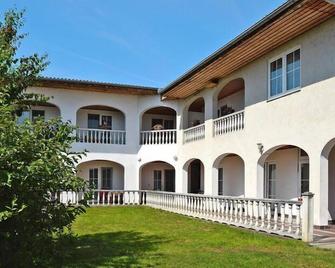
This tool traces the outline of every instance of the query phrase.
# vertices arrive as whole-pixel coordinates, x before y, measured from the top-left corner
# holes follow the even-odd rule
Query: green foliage
[[[86,199],[77,206],[69,204],[62,204],[54,198],[54,194],[63,191],[83,191],[86,185],[84,180],[76,176],[75,166],[81,155],[71,152],[71,146],[75,139],[74,129],[69,122],[63,122],[59,119],[45,121],[41,119],[34,123],[27,121],[22,124],[17,124],[17,117],[23,109],[29,109],[29,105],[36,102],[43,103],[48,99],[43,96],[26,92],[27,87],[33,85],[39,75],[47,66],[46,56],[41,57],[36,54],[26,57],[16,57],[20,42],[25,35],[19,34],[19,30],[22,25],[22,12],[11,10],[5,13],[4,22],[0,22],[0,267],[37,267],[54,266],[61,258],[63,253],[58,241],[65,235],[69,236],[71,224],[77,216],[85,211]]]

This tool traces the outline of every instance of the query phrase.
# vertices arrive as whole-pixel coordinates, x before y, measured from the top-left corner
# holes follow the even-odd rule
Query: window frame
[[[113,190],[113,167],[101,167],[101,184],[100,188],[103,190]],[[110,170],[110,178],[104,178],[104,170],[106,173],[107,176],[107,170]],[[108,188],[108,180],[110,184]]]
[[[107,130],[112,130],[113,128],[113,116],[109,114],[100,114],[99,122],[100,126],[102,126],[103,118],[104,117],[109,117],[111,118],[111,122],[110,129]]]
[[[276,162],[277,161],[267,161],[269,162],[265,162],[264,175],[265,181],[264,186],[264,197],[268,199],[276,199],[277,197],[276,191],[277,181],[277,176],[278,166]],[[273,192],[270,197],[269,188],[269,167],[270,165],[274,165],[275,167],[275,178],[272,178],[272,182],[273,190],[274,194]]]
[[[223,189],[224,178],[223,177],[223,167],[219,167],[218,170],[218,195],[222,196],[224,194]]]
[[[162,177],[163,173],[162,170],[153,170],[153,190],[156,191],[162,191]],[[160,187],[156,187],[156,184],[157,182]],[[158,178],[157,176],[156,178],[156,174],[159,174]]]
[[[302,58],[302,53],[301,44],[290,49],[285,51],[280,54],[273,57],[268,60],[268,68],[267,66],[268,72],[267,76],[268,84],[268,100],[272,100],[298,91],[301,89],[302,79],[302,67],[303,63]],[[300,50],[300,68],[299,72],[300,78],[300,85],[297,87],[287,90],[287,55],[296,51],[296,50]],[[282,58],[282,93],[275,95],[271,96],[271,63],[278,60]]]
[[[90,187],[94,188],[92,189],[94,190],[98,190],[99,188],[99,169],[97,168],[89,168],[89,174],[88,179],[89,177],[89,183]],[[96,180],[96,185],[93,185],[96,187],[93,187],[92,186],[93,182],[95,184],[94,180],[95,182]],[[96,175],[97,175],[95,178],[94,174],[96,170]],[[92,170],[93,177],[91,177],[91,172]]]
[[[87,128],[90,129],[99,129],[100,122],[101,118],[100,120],[101,117],[100,114],[96,113],[88,113],[87,116]],[[89,123],[90,119],[88,118],[91,116],[96,116],[100,117],[98,119],[98,126],[97,128],[93,128],[89,127]]]
[[[298,191],[297,195],[300,196],[302,195],[302,190],[301,192],[302,186],[302,165],[304,164],[308,164],[308,185],[310,190],[310,166],[309,157],[307,153],[305,154],[307,155],[302,155],[301,152],[303,150],[299,149],[299,153],[298,158],[299,159],[298,164],[299,165],[298,168]]]

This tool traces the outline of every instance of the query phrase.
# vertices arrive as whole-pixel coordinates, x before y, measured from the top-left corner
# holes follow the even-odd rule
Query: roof
[[[37,81],[34,86],[40,87],[57,88],[61,88],[73,90],[92,91],[110,93],[124,94],[141,95],[158,95],[158,88],[134,85],[123,84],[93,81],[85,80],[72,79],[49,77],[40,77]]]
[[[181,99],[192,95],[203,89],[216,86],[220,78],[228,75],[295,37],[312,28],[335,15],[335,6],[324,0],[289,0],[251,27],[221,48],[192,68],[160,91],[163,97],[170,99]]]

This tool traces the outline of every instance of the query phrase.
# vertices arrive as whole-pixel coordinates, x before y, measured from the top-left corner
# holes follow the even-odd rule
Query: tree
[[[21,40],[26,36],[18,32],[23,24],[23,13],[12,9],[4,14],[4,21],[0,23],[0,266],[7,267],[28,267],[37,266],[41,267],[55,265],[55,261],[59,258],[58,243],[62,236],[67,235],[71,224],[77,216],[85,211],[86,199],[82,200],[79,205],[63,204],[53,197],[53,194],[64,190],[77,192],[85,190],[86,184],[84,180],[76,176],[76,165],[81,155],[71,151],[71,146],[75,139],[74,129],[69,122],[62,122],[59,118],[46,121],[40,119],[33,123],[26,120],[22,125],[17,123],[18,117],[23,110],[28,110],[31,104],[47,102],[47,98],[41,95],[27,93],[27,87],[34,85],[40,74],[47,66],[46,56],[40,56],[36,54],[26,57],[18,57],[17,53]]]

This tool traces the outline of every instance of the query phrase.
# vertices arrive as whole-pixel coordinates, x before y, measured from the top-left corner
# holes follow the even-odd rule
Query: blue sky
[[[20,53],[26,55],[36,52],[48,54],[50,64],[44,75],[48,76],[134,84],[163,87],[242,32],[284,2],[283,0],[142,0],[4,0],[0,0],[0,15],[9,8],[26,8],[24,32],[30,33],[21,46]]]

